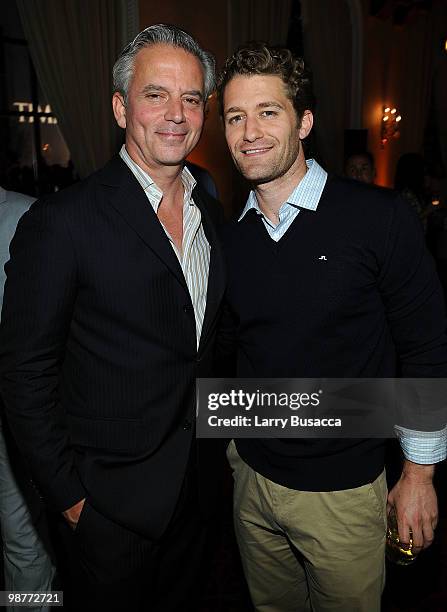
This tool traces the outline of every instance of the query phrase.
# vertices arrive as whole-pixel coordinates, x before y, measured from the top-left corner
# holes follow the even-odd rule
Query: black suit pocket
[[[132,453],[149,449],[151,445],[151,438],[149,430],[146,424],[140,419],[117,419],[95,418],[87,418],[75,415],[67,415],[71,444],[80,447],[87,447],[122,452],[132,452]]]

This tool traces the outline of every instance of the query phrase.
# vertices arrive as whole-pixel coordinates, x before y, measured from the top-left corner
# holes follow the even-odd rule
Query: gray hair
[[[116,62],[113,68],[113,82],[114,90],[122,94],[126,104],[128,90],[131,79],[133,75],[135,57],[140,50],[151,45],[162,44],[169,45],[183,49],[193,55],[201,62],[204,73],[204,93],[205,101],[214,90],[215,86],[215,60],[212,54],[202,49],[196,41],[186,32],[175,26],[164,24],[157,24],[148,27],[138,34],[133,41],[124,48]]]

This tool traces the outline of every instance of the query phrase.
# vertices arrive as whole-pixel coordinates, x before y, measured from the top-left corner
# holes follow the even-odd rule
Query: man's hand
[[[84,498],[68,509],[62,513],[64,517],[67,521],[70,527],[75,530],[85,502],[85,498]]]
[[[438,517],[437,498],[432,482],[434,471],[434,465],[421,465],[405,460],[401,476],[399,480],[388,495],[387,514],[394,506],[396,514],[400,541],[404,547],[409,547],[410,537],[410,527],[413,534],[413,553],[417,554],[424,548],[429,547],[434,538],[434,530],[437,524]]]

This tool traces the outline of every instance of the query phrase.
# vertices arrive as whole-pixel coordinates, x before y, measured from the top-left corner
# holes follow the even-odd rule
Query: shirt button
[[[192,426],[192,422],[190,420],[186,419],[183,424],[183,430],[187,431],[191,430]]]

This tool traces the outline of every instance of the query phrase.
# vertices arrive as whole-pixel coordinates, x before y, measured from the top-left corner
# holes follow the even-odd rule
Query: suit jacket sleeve
[[[71,321],[71,315],[76,295],[76,260],[73,246],[60,205],[43,200],[38,202],[22,217],[10,248],[11,258],[5,267],[7,276],[0,331],[0,364],[1,388],[7,419],[40,493],[50,506],[59,511],[65,510],[86,495],[78,476],[58,392],[60,371],[66,348],[66,340]]]

